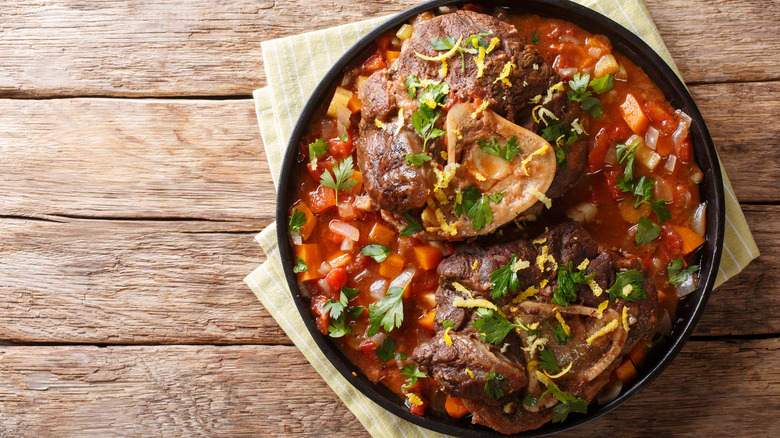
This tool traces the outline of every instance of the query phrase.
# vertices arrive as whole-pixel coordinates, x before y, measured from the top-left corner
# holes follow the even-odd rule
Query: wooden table
[[[255,119],[251,91],[265,84],[259,42],[402,10],[416,2],[372,0],[348,5],[333,1],[209,0],[78,0],[9,0],[0,9],[0,334],[0,436],[13,437],[118,436],[368,436],[363,428],[323,382],[241,280],[265,258],[251,237],[274,220],[274,192]],[[780,425],[780,171],[780,1],[647,0],[648,7],[704,116],[763,255],[713,294],[695,334],[674,363],[656,382],[620,409],[580,429],[581,434],[721,436],[724,432],[741,436],[778,436]]]

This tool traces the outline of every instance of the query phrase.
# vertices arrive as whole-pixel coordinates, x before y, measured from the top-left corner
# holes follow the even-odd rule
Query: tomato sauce
[[[439,261],[452,252],[452,243],[422,241],[401,235],[377,213],[361,210],[362,179],[356,165],[349,189],[335,191],[319,182],[325,172],[331,172],[349,156],[354,161],[360,109],[357,89],[369,74],[386,66],[398,56],[400,41],[392,34],[378,39],[374,51],[346,73],[334,101],[341,99],[334,111],[333,105],[311,124],[306,140],[301,143],[298,158],[304,171],[297,176],[296,201],[290,211],[306,215],[298,238],[292,233],[296,256],[306,264],[306,271],[297,275],[308,295],[321,333],[329,335],[344,353],[371,381],[380,382],[407,400],[407,405],[415,413],[424,414],[426,407],[458,416],[464,414],[458,399],[443,396],[431,379],[414,379],[406,355],[434,335],[433,316],[438,278],[435,271]],[[693,160],[688,132],[678,133],[682,117],[667,102],[662,92],[638,66],[614,51],[606,37],[591,34],[569,22],[530,15],[508,17],[528,42],[538,40],[538,51],[567,83],[577,73],[600,77],[607,71],[616,78],[612,89],[600,96],[603,117],[586,116],[585,126],[589,151],[586,175],[571,192],[555,201],[553,209],[545,214],[548,218],[574,217],[584,221],[584,225],[601,247],[618,248],[641,259],[658,289],[662,312],[672,319],[678,300],[675,288],[667,283],[666,266],[678,256],[692,261],[694,249],[703,242],[691,220],[700,204],[698,184],[702,175]],[[616,159],[616,146],[641,138],[645,152],[634,165],[635,176],[653,178],[655,199],[665,199],[671,218],[662,224],[658,238],[638,246],[634,240],[639,217],[651,218],[656,225],[660,222],[647,203],[635,208],[634,197],[617,187],[624,168]],[[403,324],[395,330],[369,335],[369,308],[386,295],[395,278],[413,275],[403,294]],[[342,286],[361,291],[345,305],[347,330],[336,331],[327,305],[340,299]],[[367,245],[380,245],[390,250],[382,262],[360,251]],[[314,163],[309,145],[319,139],[325,140],[322,153]],[[392,352],[383,352],[388,335],[396,343]]]

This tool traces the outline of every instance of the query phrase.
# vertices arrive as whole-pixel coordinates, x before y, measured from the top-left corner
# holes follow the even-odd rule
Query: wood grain
[[[190,436],[368,437],[367,433],[294,346],[156,346],[99,348],[91,346],[36,347],[0,347],[0,382],[4,382],[0,402],[0,435],[17,437]],[[724,421],[747,436],[773,436],[780,432],[780,422],[775,415],[780,407],[780,339],[744,341],[689,342],[675,361],[651,386],[617,410],[565,436],[610,436],[618,432],[621,437],[648,436],[720,436]]]
[[[110,221],[55,218],[63,222],[0,219],[4,240],[0,245],[0,294],[3,298],[0,326],[2,339],[23,342],[89,343],[106,344],[245,343],[290,344],[289,340],[243,282],[243,278],[264,260],[262,252],[251,235],[268,222],[154,221]],[[780,334],[780,224],[775,220],[780,214],[780,206],[746,206],[745,213],[763,255],[741,274],[713,292],[695,334],[705,336]]]
[[[401,11],[420,2],[410,0],[375,0],[348,4],[330,0],[304,1],[173,0],[162,3],[154,0],[117,1],[87,0],[42,3],[36,0],[16,0],[5,6],[0,21],[0,97],[97,96],[206,96],[245,95],[265,84],[260,44],[264,40],[283,37]],[[780,38],[778,34],[780,3],[737,0],[721,0],[716,3],[705,0],[647,0],[648,7],[685,79],[692,82],[757,81],[780,79]]]
[[[91,99],[20,100],[0,100],[0,146],[2,153],[0,164],[0,215],[28,216],[57,215],[109,218],[190,218],[215,220],[273,218],[275,193],[263,152],[252,100],[207,101],[203,100],[157,100]]]

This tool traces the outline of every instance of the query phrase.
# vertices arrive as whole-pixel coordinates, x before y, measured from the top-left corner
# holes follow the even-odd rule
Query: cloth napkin
[[[333,63],[362,36],[390,17],[381,17],[290,37],[263,42],[262,51],[268,86],[253,92],[259,125],[274,183],[277,186],[283,156],[294,125],[308,97]],[[388,412],[360,393],[343,378],[318,349],[297,311],[285,281],[276,235],[276,223],[257,234],[256,239],[267,255],[267,261],[244,280],[286,333],[323,378],[373,437],[395,438],[440,437],[444,436],[412,424]],[[722,167],[726,206],[726,223],[724,249],[716,282],[716,286],[740,272],[759,253],[725,172]],[[647,43],[679,74],[642,0],[574,0],[611,18],[639,36]]]

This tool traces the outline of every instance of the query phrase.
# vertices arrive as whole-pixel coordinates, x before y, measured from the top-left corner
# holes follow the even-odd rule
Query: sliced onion
[[[691,223],[691,229],[699,235],[704,236],[706,229],[706,210],[707,206],[706,203],[700,203],[697,207],[692,216]]]
[[[446,254],[446,252],[447,252],[445,243],[441,241],[430,241],[429,244],[441,250],[442,254]]]
[[[610,146],[604,158],[605,165],[606,164],[612,166],[614,166],[616,162],[616,148],[613,144],[613,146]]]
[[[564,42],[569,42],[576,45],[581,45],[582,41],[578,38],[568,35],[564,35],[560,37],[559,36],[559,41]]]
[[[657,146],[657,142],[659,135],[659,130],[652,126],[648,126],[645,136],[645,145],[652,150],[655,151]]]
[[[351,122],[350,120],[352,113],[346,106],[338,105],[336,109],[337,118],[339,123],[337,128],[339,132],[339,135],[343,135],[347,134],[346,129],[350,127]]]
[[[340,248],[343,251],[352,251],[354,248],[355,241],[354,241],[350,239],[344,239]]]
[[[671,203],[674,198],[674,192],[673,188],[669,182],[660,179],[656,179],[654,186],[654,192],[657,199],[664,199],[667,203]]]
[[[336,220],[330,222],[329,229],[334,233],[342,236],[346,238],[354,241],[358,241],[360,236],[359,230],[355,227],[346,223]]]
[[[382,345],[387,337],[389,335],[383,331],[381,331],[372,336],[368,339],[378,347]]]
[[[685,280],[676,288],[677,296],[681,298],[687,295],[696,290],[697,284],[697,276],[694,274],[692,274],[687,276]]]
[[[573,220],[578,222],[585,223],[590,222],[596,215],[598,211],[598,207],[591,203],[587,202],[583,202],[569,209],[566,213],[567,216]]]
[[[690,178],[693,183],[698,184],[703,180],[703,174],[701,170],[696,166],[691,171]]]
[[[665,310],[659,322],[659,329],[662,334],[667,337],[671,335],[672,326],[672,322],[669,313]]]
[[[333,291],[327,281],[323,278],[323,279],[318,280],[316,284],[321,291],[328,295],[332,294]]]
[[[355,274],[354,280],[357,284],[363,280],[368,277],[372,275],[372,273],[367,269],[366,269],[361,272],[356,275]]]
[[[620,393],[623,385],[622,381],[617,381],[607,390],[601,391],[597,397],[597,401],[600,405],[604,405],[615,399]]]
[[[675,169],[677,159],[675,155],[670,155],[666,157],[668,158],[667,159],[664,167],[669,173],[673,173]]]
[[[678,121],[678,126],[672,135],[673,142],[677,147],[681,146],[687,137],[690,126],[692,121],[690,117],[686,114],[680,110],[675,111],[675,116]]]
[[[300,245],[303,243],[302,238],[302,236],[297,232],[292,232],[291,235],[291,242],[295,245]]]
[[[338,205],[339,216],[343,219],[352,219],[356,217],[354,210],[353,204],[350,202],[343,202]]]
[[[410,268],[405,270],[397,277],[390,283],[389,287],[399,287],[403,288],[411,281],[415,274],[416,270],[414,268]]]
[[[332,270],[332,266],[326,261],[322,263],[318,269],[318,273],[322,275],[326,275]]]
[[[387,281],[383,279],[380,279],[373,282],[369,288],[370,294],[373,299],[378,300],[385,296],[388,286]]]

